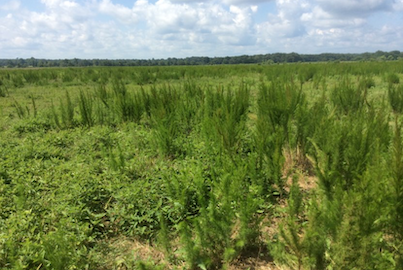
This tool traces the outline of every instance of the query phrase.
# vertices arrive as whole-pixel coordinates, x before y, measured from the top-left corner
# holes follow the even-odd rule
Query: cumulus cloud
[[[393,9],[396,11],[403,11],[403,0],[396,0],[395,2],[394,0]]]
[[[0,45],[1,57],[14,57],[83,58],[154,58],[183,57],[196,55],[217,56],[295,51],[300,53],[345,52],[400,49],[403,44],[401,23],[397,23],[399,11],[403,11],[403,0],[341,0],[336,2],[328,0],[181,0],[133,0],[131,7],[115,0],[40,0],[41,7],[31,11],[18,0],[11,0],[0,5]],[[372,19],[386,12],[392,16],[385,16],[382,21]]]
[[[13,11],[19,9],[20,5],[21,5],[20,1],[15,0],[11,0],[13,1],[10,1],[2,5],[0,5],[0,10],[9,11]]]
[[[100,13],[107,14],[113,17],[122,22],[127,23],[133,23],[137,22],[137,15],[135,11],[134,10],[122,5],[118,4],[114,4],[109,0],[103,0],[98,4],[98,9]]]
[[[393,0],[340,0],[336,1],[322,0],[317,0],[318,5],[326,11],[332,14],[343,17],[347,17],[356,16],[361,17],[366,16],[375,12],[391,10],[395,1]]]
[[[344,16],[340,17],[330,13],[318,6],[315,6],[311,11],[301,14],[301,21],[304,23],[316,28],[322,29],[325,28],[337,28],[354,27],[358,27],[362,26],[366,24],[367,20],[362,18],[361,16],[353,17],[349,19],[345,19]]]
[[[136,18],[138,23],[143,23],[147,26],[148,37],[156,39],[173,40],[177,40],[189,42],[217,42],[233,44],[244,44],[253,40],[253,22],[251,18],[253,12],[257,10],[256,6],[242,8],[235,6],[230,6],[228,9],[217,3],[173,3],[167,0],[160,0],[153,4],[146,1],[137,1],[132,8],[129,8],[114,4],[109,0],[103,0],[99,6],[101,12],[106,13],[127,24],[132,22],[126,18]]]
[[[208,1],[202,0],[170,0],[170,2],[175,3],[202,3],[211,2],[222,3],[228,5],[248,5],[275,1],[276,0],[223,0],[219,1],[209,0]]]
[[[368,16],[379,14],[383,12],[393,12],[393,8],[397,10],[395,1],[370,0],[366,1],[354,1],[344,0],[335,2],[322,0],[310,1],[298,0],[294,1],[286,0],[277,0],[277,12],[268,16],[268,20],[257,25],[258,33],[260,37],[258,42],[262,44],[268,44],[272,49],[282,51],[295,51],[309,53],[327,52],[331,51],[336,52],[355,52],[377,50],[392,50],[401,48],[403,42],[400,34],[395,34],[394,39],[392,36],[393,31],[401,31],[394,27],[392,22],[386,22],[388,26],[385,29],[381,22],[377,21],[379,24],[371,24]],[[392,43],[385,42],[387,40]]]
[[[306,2],[301,0],[294,1],[292,0],[278,0],[277,3],[277,14],[270,14],[267,21],[257,25],[258,32],[262,40],[266,39],[268,41],[277,40],[281,38],[293,38],[301,36],[305,34],[306,32],[305,26],[301,20],[301,17],[305,9],[308,7]]]
[[[224,3],[228,5],[246,5],[257,4],[267,2],[271,2],[275,0],[223,0],[223,4]]]

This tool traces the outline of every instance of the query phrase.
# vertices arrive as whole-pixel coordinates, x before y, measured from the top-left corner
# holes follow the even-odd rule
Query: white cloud
[[[155,33],[164,34],[177,33],[193,29],[200,26],[196,25],[203,15],[203,8],[195,8],[186,4],[173,4],[168,1],[160,0],[154,5],[149,5],[146,9],[146,19],[145,17],[147,23]]]
[[[231,5],[250,5],[267,2],[271,2],[275,0],[224,0],[222,1],[224,4]]]
[[[374,12],[391,10],[393,5],[395,1],[393,0],[340,0],[336,1],[326,0],[317,0],[318,5],[331,14],[335,14],[342,17],[356,16],[360,17],[364,17]]]
[[[99,12],[110,15],[111,16],[117,19],[122,22],[129,23],[136,22],[137,20],[136,15],[134,10],[118,4],[114,4],[109,0],[102,0],[98,7],[99,11]]]
[[[305,26],[301,20],[304,10],[308,8],[308,6],[306,2],[302,0],[292,1],[294,0],[277,0],[277,14],[270,14],[267,21],[256,26],[258,30],[258,35],[262,37],[260,40],[262,41],[266,39],[266,42],[270,42],[273,40],[277,40],[283,38],[293,38],[297,37],[302,36],[306,33]]]
[[[338,2],[321,0],[313,1],[309,1],[299,0],[295,1],[287,0],[277,0],[277,13],[270,14],[267,21],[258,25],[257,26],[259,38],[258,43],[268,45],[272,50],[285,51],[296,51],[304,53],[335,52],[358,52],[376,50],[387,50],[400,49],[403,43],[402,34],[396,34],[396,31],[401,31],[401,27],[393,27],[393,22],[385,28],[381,24],[373,25],[368,21],[368,17],[372,14],[386,11],[391,12],[391,5],[392,1],[368,0],[370,1],[351,1],[343,0]],[[395,33],[394,38],[392,33]]]
[[[206,0],[170,0],[171,3],[202,3],[211,2],[222,3],[226,5],[250,5],[268,2],[272,2],[276,0],[222,0],[218,1],[210,0],[204,1]]]
[[[351,18],[347,20],[345,18],[336,16],[324,10],[321,7],[317,6],[308,12],[301,15],[301,21],[306,24],[312,27],[323,29],[324,28],[336,28],[353,27],[357,27],[365,25],[366,20],[360,17]]]
[[[12,0],[2,5],[0,5],[0,10],[10,11],[14,11],[20,8],[21,3],[19,2],[21,1],[16,0]]]
[[[396,11],[403,11],[403,0],[398,0],[394,1],[393,9]]]
[[[295,51],[300,53],[339,52],[347,52],[401,49],[403,44],[402,27],[396,20],[403,9],[403,0],[341,0],[337,2],[326,0],[276,0],[274,9],[263,11],[269,5],[260,5],[266,0],[211,0],[207,1],[193,0],[134,0],[131,6],[119,5],[116,0],[41,0],[43,10],[37,9],[31,11],[17,0],[11,0],[0,6],[0,47],[1,57],[13,58],[18,57],[73,58],[154,58],[183,57],[196,55],[217,56]],[[385,16],[382,22],[372,20],[385,11],[392,16]]]

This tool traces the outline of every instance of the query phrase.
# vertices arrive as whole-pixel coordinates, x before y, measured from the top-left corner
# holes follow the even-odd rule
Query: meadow
[[[403,61],[383,62],[336,62],[307,64],[190,66],[160,67],[112,67],[0,69],[0,269],[337,269],[403,269],[403,146],[402,129],[403,97]]]

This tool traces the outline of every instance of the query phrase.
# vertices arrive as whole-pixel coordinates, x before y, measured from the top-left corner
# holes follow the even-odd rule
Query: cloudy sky
[[[225,56],[262,54],[280,52],[315,53],[332,52],[365,52],[403,50],[403,0],[205,0],[10,0],[0,0],[0,58],[27,58],[31,57],[55,59],[74,58],[142,59],[199,56]]]

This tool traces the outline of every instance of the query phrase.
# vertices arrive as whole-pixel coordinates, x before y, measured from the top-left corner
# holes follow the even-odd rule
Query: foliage
[[[401,86],[389,86],[388,91],[388,97],[390,105],[391,106],[394,113],[399,113],[400,115],[403,111],[403,85],[399,85]]]
[[[399,60],[403,57],[403,53],[399,51],[384,52],[382,51],[377,51],[373,53],[330,53],[314,54],[282,53],[278,53],[254,55],[249,55],[218,57],[197,57],[158,59],[141,60],[139,59],[120,59],[116,60],[108,59],[63,59],[57,60],[28,58],[28,59],[19,58],[15,59],[0,59],[0,67],[18,68],[35,67],[88,67],[91,72],[93,66],[114,66],[118,67],[127,66],[172,66],[195,65],[243,64],[264,64],[283,63],[312,62],[329,62],[333,61],[337,63],[341,61],[382,61]],[[136,75],[141,83],[146,83],[156,79],[151,73],[140,73]],[[37,82],[35,76],[36,72],[30,72],[23,77],[27,80]],[[314,71],[311,68],[306,71],[301,73],[306,81],[310,78]],[[181,78],[180,74],[174,72],[168,75],[171,79],[172,77]],[[72,81],[74,77],[72,77],[66,74],[64,82]],[[94,80],[93,73],[88,72],[88,78]],[[162,77],[159,73],[157,77]]]
[[[258,262],[300,269],[401,269],[403,264],[402,135],[402,102],[400,81],[388,77],[402,77],[400,62],[379,62],[267,65],[175,67],[106,67],[0,70],[0,128],[0,269],[172,269],[184,267],[190,269],[219,269],[231,267],[235,263],[271,257],[273,261]],[[272,55],[277,61],[302,61],[305,55]],[[125,238],[130,243],[148,247],[150,256],[141,256],[148,251],[120,245]],[[212,59],[197,58],[209,64]],[[238,61],[252,61],[247,57]]]

